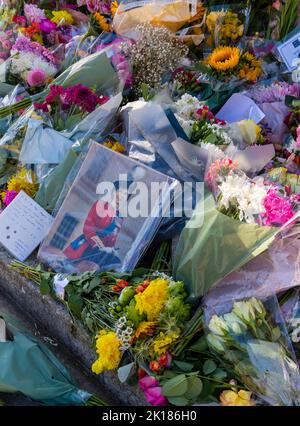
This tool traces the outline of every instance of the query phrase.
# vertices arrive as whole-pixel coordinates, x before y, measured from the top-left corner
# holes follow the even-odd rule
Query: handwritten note
[[[53,222],[54,218],[50,215],[23,191],[21,191],[17,196],[6,208],[0,215],[0,243],[16,258],[21,261],[24,261],[34,250],[46,236]]]
[[[299,26],[299,31],[295,33],[293,32],[290,37],[287,37],[287,40],[283,43],[277,46],[277,49],[279,53],[286,65],[289,71],[291,71],[297,68],[297,62],[299,58],[300,50],[300,28]]]

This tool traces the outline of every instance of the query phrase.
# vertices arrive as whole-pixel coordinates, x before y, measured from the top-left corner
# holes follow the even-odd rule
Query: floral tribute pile
[[[137,387],[145,404],[164,406],[220,405],[225,406],[300,405],[300,374],[296,330],[299,313],[300,124],[300,6],[298,0],[255,0],[225,2],[216,0],[149,0],[138,2],[131,0],[29,0],[1,0],[0,9],[0,209],[8,212],[23,191],[56,219],[65,204],[70,208],[55,233],[50,230],[44,242],[51,240],[48,266],[11,261],[10,268],[39,285],[42,297],[52,297],[68,311],[74,323],[83,326],[90,339],[95,355],[90,371],[96,375],[114,371],[121,383]],[[194,203],[191,215],[164,217],[151,232],[136,218],[124,222],[118,207],[123,194],[119,187],[115,216],[103,215],[98,214],[102,202],[97,201],[82,226],[74,219],[69,196],[92,144],[103,147],[104,157],[115,159],[102,166],[106,170],[123,173],[127,166],[130,183],[144,178],[147,170],[181,184],[199,184],[203,190],[201,199]],[[77,211],[86,216],[89,181],[96,187],[102,171],[95,165],[84,171],[84,186],[76,189]],[[116,263],[130,255],[133,227],[145,229],[145,241],[137,238],[138,252],[131,268]],[[50,262],[60,249],[62,254],[55,264]],[[73,269],[63,262],[69,256]],[[176,202],[172,199],[171,211],[176,210]]]

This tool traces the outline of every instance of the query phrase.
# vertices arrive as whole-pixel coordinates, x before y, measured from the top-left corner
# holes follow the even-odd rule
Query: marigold
[[[22,189],[28,196],[33,197],[34,196],[38,189],[38,185],[36,182],[34,173],[29,174],[27,170],[23,167],[17,174],[11,177],[8,181],[7,186],[7,190],[9,191],[13,191],[20,192]]]
[[[111,32],[111,27],[107,21],[106,21],[105,17],[98,12],[97,11],[94,15],[94,17],[99,26],[102,30],[107,32]]]
[[[158,278],[150,282],[149,286],[144,291],[140,293],[135,296],[136,304],[136,310],[141,314],[146,313],[148,321],[152,321],[156,319],[163,308],[165,304],[168,294],[168,281],[164,279]]]
[[[208,57],[205,62],[215,70],[222,72],[232,70],[239,64],[240,54],[240,49],[236,47],[230,47],[220,46],[213,50],[213,51]]]
[[[176,341],[178,339],[179,335],[178,333],[174,332],[167,334],[167,335],[161,332],[159,335],[159,337],[155,338],[151,346],[151,351],[155,356],[159,356],[166,353],[172,343]]]
[[[72,15],[67,11],[65,10],[60,10],[58,11],[52,11],[53,18],[52,16],[51,21],[57,25],[61,23],[64,25],[72,25],[74,22]]]
[[[236,392],[232,390],[226,390],[221,393],[220,397],[220,401],[222,406],[256,406],[255,401],[251,399],[251,397],[252,393],[244,390],[240,390],[239,392]]]
[[[114,332],[110,331],[102,330],[96,338],[96,351],[100,357],[92,364],[92,371],[96,374],[101,374],[103,371],[116,369],[118,366],[121,359],[121,353],[120,346],[121,348],[121,343]]]

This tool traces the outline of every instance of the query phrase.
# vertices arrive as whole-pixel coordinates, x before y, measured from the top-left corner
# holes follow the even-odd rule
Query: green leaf
[[[190,348],[190,350],[194,352],[201,353],[205,351],[208,347],[207,342],[207,340],[205,336],[202,336],[199,340],[194,343]]]
[[[89,317],[87,316],[84,320],[85,323],[88,329],[92,332],[94,331],[94,324],[93,320]]]
[[[81,318],[81,313],[83,306],[83,301],[81,297],[75,294],[71,294],[68,299],[68,305],[73,314],[79,318]]]
[[[130,375],[131,372],[135,364],[135,362],[133,362],[119,368],[117,372],[118,373],[118,377],[121,383],[127,382],[126,381]]]
[[[190,363],[182,361],[174,361],[174,365],[175,365],[181,370],[185,372],[189,372],[192,371],[192,370],[194,366],[192,363]]]
[[[193,377],[188,377],[187,382],[188,380],[188,389],[186,393],[185,392],[184,397],[190,400],[191,400],[197,397],[201,394],[203,386],[200,378],[196,376],[191,376]]]
[[[168,401],[172,404],[176,406],[185,406],[189,405],[190,401],[184,397],[168,397]]]
[[[181,374],[167,381],[163,386],[162,391],[164,396],[169,397],[175,397],[184,395],[187,390],[188,386],[188,384],[185,374]]]
[[[281,336],[281,331],[279,327],[278,326],[272,329],[272,339],[273,341],[277,341]]]
[[[43,275],[41,279],[40,290],[41,294],[44,295],[49,294],[51,290],[51,288],[48,280],[44,278],[44,276]]]
[[[214,388],[213,384],[208,380],[203,380],[202,383],[202,391],[200,395],[201,399],[205,399],[209,397],[213,392]]]
[[[217,368],[213,374],[213,377],[217,379],[225,379],[227,377],[227,373],[226,371],[219,368]]]
[[[87,287],[86,292],[89,293],[97,287],[99,286],[100,282],[99,277],[94,277],[90,282]]]
[[[210,374],[216,370],[217,366],[213,360],[209,359],[205,361],[203,365],[203,373],[206,375]]]

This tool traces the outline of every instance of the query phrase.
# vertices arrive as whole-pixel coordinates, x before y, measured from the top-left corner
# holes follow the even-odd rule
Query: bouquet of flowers
[[[211,46],[228,45],[237,43],[240,38],[244,35],[245,31],[245,21],[249,10],[240,8],[234,8],[234,6],[231,6],[227,8],[219,8],[217,7],[211,8],[207,14],[205,22],[206,28],[209,35],[206,41]]]
[[[208,321],[208,331],[207,339],[211,350],[218,354],[227,368],[232,368],[235,374],[247,388],[256,394],[264,401],[272,405],[299,405],[299,387],[300,381],[299,368],[294,358],[289,339],[282,320],[279,316],[279,308],[273,298],[263,303],[254,297],[247,300],[235,301],[231,309],[219,307],[222,311],[222,315],[213,314]]]
[[[175,258],[174,272],[175,278],[184,280],[192,295],[196,298],[204,294],[214,285],[230,273],[238,269],[254,257],[266,250],[274,240],[275,236],[279,235],[282,227],[293,226],[299,215],[299,196],[291,194],[288,188],[266,181],[262,177],[252,180],[237,168],[237,164],[229,158],[224,158],[214,162],[210,167],[205,178],[207,184],[214,192],[216,198],[208,194],[204,198],[198,205],[190,222],[181,234]],[[189,273],[192,267],[193,273]],[[214,238],[210,238],[213,233]]]
[[[8,69],[9,73],[8,80],[10,82],[12,78],[19,79],[32,88],[43,87],[47,85],[55,76],[59,70],[59,60],[57,56],[48,49],[41,45],[40,43],[31,41],[27,36],[21,36],[16,41],[11,50],[11,56],[9,60]]]

